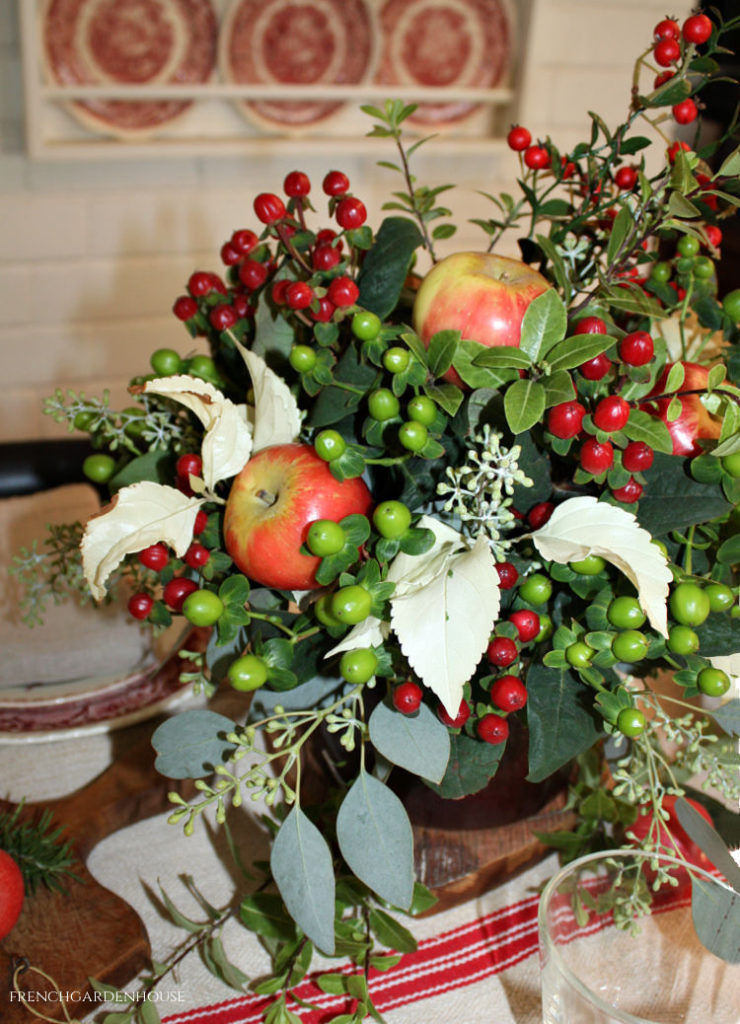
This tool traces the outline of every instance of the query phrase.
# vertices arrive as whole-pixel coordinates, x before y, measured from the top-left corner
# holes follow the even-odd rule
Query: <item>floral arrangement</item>
[[[211,631],[206,648],[187,651],[183,680],[210,695],[226,685],[246,694],[244,723],[208,710],[189,710],[167,719],[153,737],[163,775],[197,779],[194,799],[175,797],[171,820],[191,832],[207,807],[224,823],[229,806],[260,798],[271,810],[272,853],[262,881],[238,906],[241,922],[262,937],[274,958],[274,975],[257,990],[275,996],[268,1022],[300,1021],[285,995],[309,970],[312,952],[354,959],[361,971],[322,975],[321,986],[348,995],[354,1008],[334,1021],[378,1019],[367,984],[368,967],[389,968],[413,940],[390,911],[426,909],[430,898],[414,881],[412,829],[393,782],[402,770],[450,800],[477,792],[495,776],[515,720],[528,739],[528,780],[541,781],[569,768],[577,827],[545,837],[565,857],[630,843],[677,854],[691,864],[725,845],[696,829],[700,796],[676,801],[698,775],[730,802],[738,798],[740,702],[729,694],[737,649],[737,503],[740,496],[740,289],[718,296],[716,274],[724,223],[740,203],[740,149],[710,164],[729,136],[706,145],[672,142],[663,129],[698,122],[704,87],[719,77],[723,37],[740,19],[721,24],[697,13],[682,23],[663,19],[636,67],[630,110],[614,130],[593,113],[590,139],[567,153],[516,124],[507,139],[521,159],[515,194],[484,195],[483,250],[437,258],[436,245],[455,234],[443,187],[422,187],[409,169],[420,139],[407,144],[403,124],[414,108],[398,102],[364,109],[375,123],[370,134],[395,145],[401,184],[376,231],[341,170],[322,179],[324,214],[304,172],[287,175],[282,197],[266,192],[254,198],[255,228],[237,229],[221,249],[224,273],[195,272],[173,310],[193,337],[208,340],[210,356],[157,349],[149,373],[131,382],[136,404],[120,413],[82,395],[57,393],[48,412],[93,438],[85,473],[111,491],[111,504],[87,524],[52,537],[45,583],[21,566],[35,604],[81,577],[97,601],[125,582],[132,615],[159,630],[178,616]],[[248,981],[222,952],[219,914],[195,933],[214,972],[239,987]],[[318,807],[302,800],[310,748],[331,762],[332,784]],[[654,173],[645,168],[647,124],[666,158]],[[619,911],[629,922],[645,900],[636,883]],[[515,236],[522,260],[495,255],[498,244]],[[66,563],[78,540],[82,564]]]

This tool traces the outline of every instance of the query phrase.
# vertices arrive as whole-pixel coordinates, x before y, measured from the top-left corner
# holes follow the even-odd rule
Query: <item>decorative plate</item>
[[[509,63],[512,45],[510,21],[504,0],[387,0],[381,6],[379,19],[383,47],[375,80],[380,84],[444,88],[461,87],[491,88],[501,83]],[[480,105],[468,102],[421,103],[410,120],[417,124],[437,127],[457,122],[471,115]]]
[[[42,19],[43,49],[48,76],[57,85],[142,85],[201,83],[207,81],[215,66],[218,26],[210,0],[47,0]],[[119,137],[141,137],[167,125],[191,106],[192,101],[166,100],[133,101],[125,100],[87,100],[70,103],[68,108],[80,122],[90,129]]]
[[[221,31],[219,61],[222,76],[227,81],[240,84],[279,84],[295,86],[333,84],[356,84],[367,80],[371,73],[375,39],[374,23],[367,3],[363,0],[235,0],[228,11]],[[240,107],[261,127],[297,131],[310,129],[342,108],[344,103],[324,100],[268,100],[240,102]]]

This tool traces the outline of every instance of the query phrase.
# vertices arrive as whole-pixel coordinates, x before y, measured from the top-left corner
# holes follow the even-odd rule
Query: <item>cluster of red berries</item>
[[[687,18],[682,26],[672,18],[663,19],[654,27],[654,41],[653,56],[656,63],[665,70],[656,76],[653,86],[657,89],[664,85],[674,77],[675,73],[672,69],[681,60],[684,53],[682,42],[687,46],[701,45],[707,42],[712,34],[713,26],[711,20],[704,14],[696,14]],[[692,123],[698,115],[697,103],[690,96],[673,105],[672,112],[676,122],[683,125]]]

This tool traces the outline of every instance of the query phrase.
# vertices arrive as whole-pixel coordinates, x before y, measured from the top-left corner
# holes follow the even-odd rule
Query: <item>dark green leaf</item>
[[[241,903],[239,913],[242,923],[251,931],[258,935],[284,942],[290,942],[295,941],[296,935],[295,923],[289,915],[282,900],[278,895],[273,893],[258,892],[244,898]]]
[[[525,432],[541,420],[546,404],[546,394],[544,386],[538,382],[527,379],[516,380],[507,390],[504,399],[504,408],[508,425],[512,432],[516,434]]]
[[[226,762],[235,748],[234,744],[222,737],[235,730],[235,723],[227,717],[208,710],[196,709],[185,711],[168,719],[158,726],[152,737],[152,744],[158,755],[155,764],[156,770],[167,778],[200,778],[212,773],[214,766]]]
[[[632,409],[627,423],[622,430],[630,440],[644,442],[656,451],[665,453],[669,455],[672,453],[672,439],[667,427],[661,420],[641,410]]]
[[[480,791],[496,773],[506,745],[505,743],[493,745],[485,743],[461,733],[450,735],[451,747],[447,770],[440,784],[430,786],[443,799],[457,799]]]
[[[443,384],[428,384],[424,386],[425,393],[431,398],[450,416],[454,416],[462,403],[464,395],[461,389],[454,384],[448,383]]]
[[[556,344],[565,337],[567,326],[567,315],[565,307],[557,292],[553,289],[548,289],[532,301],[525,312],[521,327],[520,348],[530,356],[533,362],[537,362]]]
[[[528,702],[527,707],[530,733],[528,781],[538,782],[547,778],[580,754],[592,747],[603,733],[592,708],[591,690],[569,669],[553,670],[535,662],[530,668],[527,675]]]
[[[379,908],[370,908],[369,923],[378,941],[387,948],[395,950],[401,953],[408,953],[415,952],[417,948],[417,943],[413,935],[393,917],[385,911]]]
[[[513,368],[499,368],[495,369],[479,367],[474,364],[474,360],[488,349],[476,341],[462,340],[459,345],[452,365],[467,386],[475,389],[484,388],[498,388],[501,383],[515,378],[517,374]]]
[[[738,649],[738,631],[737,620],[732,618],[727,614],[713,614],[708,617],[702,625],[694,628],[700,640],[700,651],[703,657],[726,656],[736,653]]]
[[[274,841],[270,859],[272,874],[288,911],[300,928],[324,954],[333,955],[335,946],[334,921],[335,883],[331,851],[322,834],[298,806],[294,806],[281,826]]]
[[[445,774],[450,752],[449,731],[423,702],[415,716],[406,715],[391,709],[384,703],[379,703],[369,719],[370,740],[379,752],[390,762],[433,782],[440,782]]]
[[[625,204],[620,209],[612,225],[607,250],[606,260],[609,267],[619,261],[625,241],[632,230],[634,222],[631,208]]]
[[[615,339],[606,335],[582,334],[568,337],[554,346],[549,355],[547,362],[552,370],[574,368],[602,353],[614,343]]]
[[[620,153],[623,155],[631,155],[651,145],[651,140],[645,137],[635,136],[623,141],[620,146]]]
[[[357,282],[360,289],[359,304],[384,319],[391,313],[397,304],[414,251],[423,243],[422,235],[414,222],[406,218],[390,217],[383,221],[377,233],[374,243],[366,255]]]
[[[473,361],[475,366],[495,368],[517,368],[529,369],[532,364],[532,360],[528,354],[517,347],[511,346],[497,346],[486,349],[478,354]]]
[[[295,340],[294,329],[285,317],[275,312],[270,305],[267,297],[268,289],[263,289],[258,301],[254,320],[255,324],[255,337],[251,347],[252,351],[264,358],[273,368],[276,360],[280,362],[287,359]]]
[[[576,390],[571,376],[566,369],[557,370],[544,380],[546,408],[550,408],[555,405],[572,400],[576,397]]]
[[[399,541],[399,547],[405,554],[414,555],[419,555],[424,553],[433,547],[435,539],[433,531],[422,527],[410,527]]]
[[[712,519],[729,511],[730,506],[717,486],[704,484],[694,481],[687,473],[685,460],[679,457],[656,452],[653,465],[646,475],[647,485],[636,512],[639,523],[655,537],[659,537],[671,531]]]
[[[460,339],[460,332],[455,330],[443,330],[433,335],[429,341],[427,358],[429,370],[433,377],[438,378],[443,376],[451,367]]]

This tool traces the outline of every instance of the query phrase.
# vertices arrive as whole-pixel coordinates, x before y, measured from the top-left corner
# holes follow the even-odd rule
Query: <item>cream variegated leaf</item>
[[[347,635],[324,656],[329,657],[343,652],[360,648],[368,648],[380,646],[387,637],[388,631],[386,622],[370,615],[367,619],[353,627]]]
[[[459,709],[465,683],[471,678],[488,644],[491,630],[499,612],[500,596],[498,577],[490,547],[484,537],[479,537],[472,549],[463,551],[448,550],[445,557],[435,564],[436,573],[424,582],[391,598],[391,624],[402,650],[414,672],[438,697],[449,714],[454,716]]]
[[[271,370],[262,358],[238,343],[239,350],[245,362],[251,378],[255,401],[253,453],[272,445],[290,443],[296,440],[300,431],[301,421],[301,412],[293,395],[283,379]]]
[[[144,386],[144,393],[161,395],[180,402],[198,417],[205,430],[201,453],[203,464],[203,481],[207,489],[211,491],[220,480],[228,479],[240,472],[249,458],[253,448],[252,425],[248,422],[246,405],[237,405],[223,395],[214,385],[198,378],[186,375],[175,375],[150,381]]]
[[[399,597],[411,593],[435,578],[444,567],[450,555],[466,547],[465,540],[459,532],[432,517],[422,516],[417,523],[418,527],[429,529],[435,534],[435,543],[429,550],[419,555],[410,555],[400,552],[392,561],[386,578],[395,584],[394,596]]]
[[[537,550],[546,559],[563,564],[583,559],[591,554],[600,556],[615,566],[629,578],[636,588],[638,599],[652,627],[667,637],[667,601],[669,586],[673,578],[665,558],[658,546],[652,543],[650,534],[640,526],[632,513],[589,496],[579,496],[567,500],[556,506],[549,521],[531,536]]]
[[[178,557],[182,557],[192,541],[196,515],[202,503],[202,499],[185,496],[175,488],[148,481],[142,481],[121,489],[108,507],[88,521],[82,538],[81,547],[83,572],[93,597],[98,600],[104,598],[106,581],[126,555],[135,553],[158,542],[163,542],[173,549]]]

